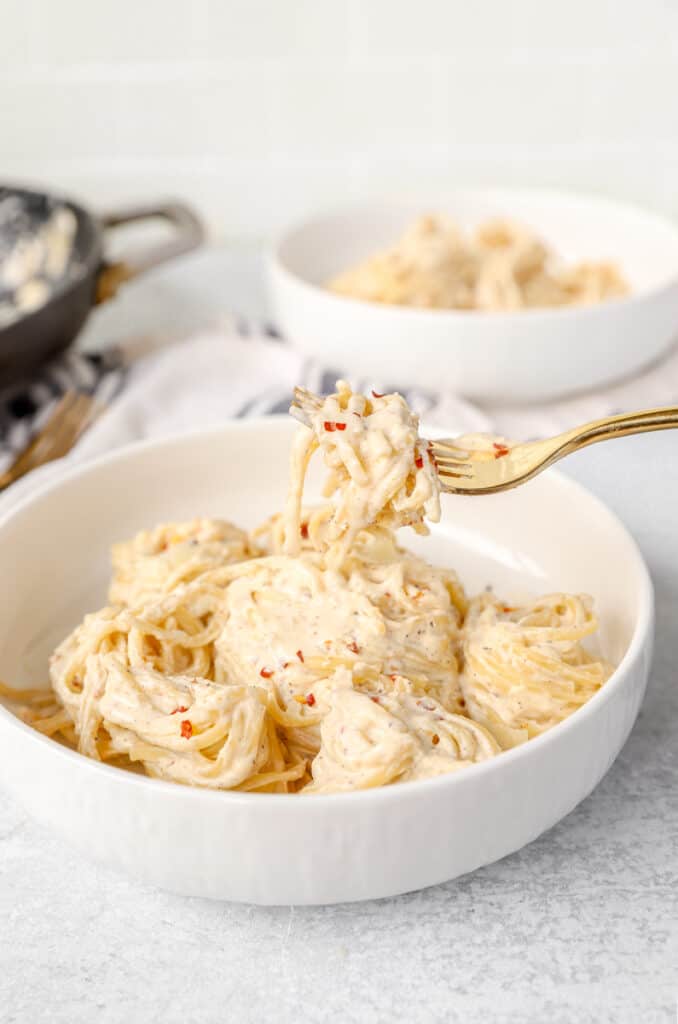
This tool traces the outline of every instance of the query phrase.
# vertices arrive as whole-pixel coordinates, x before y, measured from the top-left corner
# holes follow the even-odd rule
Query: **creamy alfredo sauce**
[[[417,418],[398,394],[361,396],[339,381],[337,393],[322,400],[309,428],[301,427],[292,451],[289,497],[284,510],[250,535],[227,523],[202,519],[158,527],[114,548],[110,606],[88,617],[56,651],[51,663],[51,681],[62,709],[54,719],[63,735],[91,757],[140,766],[151,775],[192,785],[280,792],[336,792],[431,777],[479,762],[546,729],[576,709],[604,682],[609,668],[586,653],[578,642],[597,627],[589,598],[553,594],[527,607],[511,607],[486,594],[469,602],[454,572],[433,566],[399,547],[394,532],[405,525],[426,534],[426,522],[440,518],[440,485],[425,441],[419,438]],[[323,506],[308,511],[302,503],[306,470],[313,453],[320,452],[329,471]]]

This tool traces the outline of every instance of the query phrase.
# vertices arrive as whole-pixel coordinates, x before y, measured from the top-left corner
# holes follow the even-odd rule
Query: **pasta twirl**
[[[609,666],[589,654],[580,644],[598,628],[590,597],[551,593],[528,605],[514,608],[502,604],[490,595],[484,595],[471,602],[464,629],[464,668],[462,688],[470,714],[489,729],[504,747],[514,746],[543,732],[567,717],[590,698],[609,676]]]

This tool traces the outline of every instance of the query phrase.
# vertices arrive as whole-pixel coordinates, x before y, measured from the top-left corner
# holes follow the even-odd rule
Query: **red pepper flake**
[[[324,421],[324,429],[329,432],[334,432],[336,428],[336,424],[331,421]]]
[[[437,734],[433,734],[432,737],[432,743],[434,746],[439,744],[440,740],[440,738]]]
[[[315,697],[314,697],[313,693],[309,693],[306,697],[306,704],[311,707],[315,705],[316,701]]]
[[[335,429],[339,431],[343,431],[346,430],[346,423],[340,422],[336,422],[335,425]]]
[[[305,522],[300,525],[300,534],[303,539],[308,539],[309,535],[309,530],[308,523]]]
[[[181,723],[181,736],[185,739],[190,739],[193,734],[193,728],[192,724],[190,720],[183,720]]]
[[[296,655],[301,662],[304,663],[304,656],[302,650],[297,650]]]
[[[263,678],[269,678],[274,674],[273,670],[265,668],[262,668],[260,672],[260,676]]]
[[[377,391],[372,390],[371,393],[373,397],[379,399],[385,397],[385,395],[381,393],[375,392]]]
[[[507,446],[501,443],[494,442],[493,447],[495,451],[494,455],[495,459],[508,455],[510,450]]]
[[[291,663],[292,662],[287,661],[283,663],[283,669],[285,669],[289,667]]]
[[[360,649],[355,641],[351,641],[351,642],[347,644],[348,649],[352,651],[356,655],[360,653]]]
[[[374,702],[378,704],[380,703],[379,697],[377,696],[371,696],[370,699]]]
[[[415,460],[415,466],[420,469],[423,468],[423,458],[420,454]]]
[[[178,707],[174,709],[171,713],[173,715],[177,713],[184,713],[189,709],[185,706],[178,706]]]
[[[505,613],[510,613],[516,610],[512,607],[508,606],[503,606],[502,608],[502,612]]]
[[[390,675],[389,676],[390,680],[394,682],[397,680],[397,676],[396,674],[392,674]]]

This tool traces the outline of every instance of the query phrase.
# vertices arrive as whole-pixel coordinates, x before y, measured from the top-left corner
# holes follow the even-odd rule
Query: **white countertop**
[[[678,984],[678,435],[667,431],[592,448],[570,459],[565,470],[609,503],[632,531],[647,558],[656,588],[658,621],[656,653],[649,690],[639,719],[619,759],[593,794],[559,825],[519,853],[457,881],[395,899],[338,907],[268,909],[187,899],[140,886],[85,861],[26,817],[23,811],[0,792],[0,1022],[64,1024],[161,1021],[165,1024],[223,1021],[413,1022],[426,1021],[648,1024],[676,1020]],[[87,341],[100,344],[124,332],[170,325],[180,329],[231,308],[252,316],[266,312],[255,250],[206,252],[135,287],[88,326]]]

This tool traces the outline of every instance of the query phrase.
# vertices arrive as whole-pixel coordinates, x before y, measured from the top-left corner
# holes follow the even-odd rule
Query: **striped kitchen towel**
[[[156,339],[136,339],[97,355],[69,352],[42,369],[31,382],[0,394],[0,471],[11,462],[45,421],[57,399],[71,387],[94,395],[108,410],[78,445],[78,450],[110,447],[136,439],[218,424],[228,418],[288,412],[293,385],[300,383],[322,394],[333,390],[339,373],[306,359],[285,343],[269,324],[233,317],[182,341],[163,344]],[[484,430],[490,425],[483,414],[453,396],[446,400],[402,387],[411,405],[424,416],[433,409],[464,429]],[[395,390],[397,382],[382,380],[353,381],[358,387]]]
[[[28,430],[44,414],[43,396],[54,401],[57,394],[73,384],[101,396],[103,388],[110,388],[107,407],[66,457],[35,470],[0,494],[0,512],[4,512],[35,488],[59,475],[66,465],[82,462],[132,441],[163,437],[192,430],[217,427],[230,418],[287,412],[294,386],[300,382],[318,392],[333,391],[337,374],[311,361],[261,327],[249,323],[205,330],[182,341],[158,347],[140,356],[138,346],[128,345],[100,360],[70,355],[59,362],[59,368],[46,370],[47,384],[43,378],[12,398],[14,409],[4,409],[15,432],[17,420],[24,420]],[[409,403],[430,422],[435,417],[454,433],[489,429],[490,424],[482,412],[454,396],[432,396],[405,389]],[[383,391],[394,388],[389,380],[354,380],[355,387]]]
[[[286,412],[294,385],[300,383],[321,394],[332,390],[339,373],[306,358],[284,342],[269,324],[233,317],[182,341],[170,343],[155,339],[134,339],[99,355],[68,353],[43,369],[27,386],[0,393],[0,471],[12,461],[49,414],[51,406],[66,389],[74,388],[94,394],[108,409],[78,444],[74,457],[97,453],[136,439],[216,425],[228,418]],[[674,349],[662,362],[631,379],[608,388],[557,401],[520,406],[509,401],[489,407],[473,405],[450,393],[430,394],[410,388],[406,382],[389,379],[354,379],[352,383],[357,389],[399,390],[427,423],[440,426],[451,432],[492,431],[516,440],[550,435],[586,421],[616,412],[678,403],[678,349]]]

